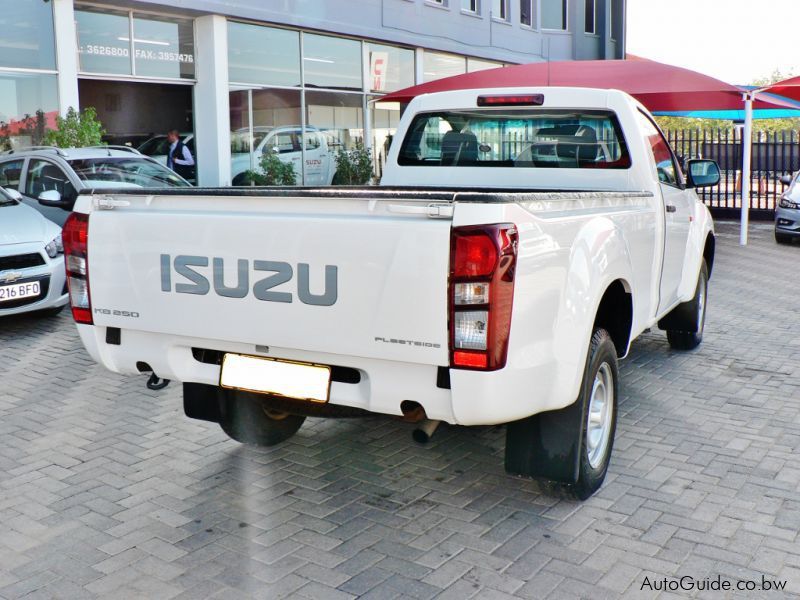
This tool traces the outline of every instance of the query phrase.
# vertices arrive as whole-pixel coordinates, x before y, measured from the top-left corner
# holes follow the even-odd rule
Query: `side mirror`
[[[56,190],[48,190],[41,192],[37,199],[39,203],[44,206],[60,208],[64,210],[71,210],[68,200],[62,198],[61,194]]]
[[[7,195],[11,197],[13,199],[18,201],[22,201],[23,197],[21,193],[17,190],[12,188],[3,188]]]
[[[791,175],[785,175],[781,177],[780,176],[779,181],[785,186],[791,185],[792,177]]]
[[[687,187],[693,188],[710,187],[717,185],[721,179],[721,172],[717,163],[713,160],[701,159],[690,159],[687,164]]]

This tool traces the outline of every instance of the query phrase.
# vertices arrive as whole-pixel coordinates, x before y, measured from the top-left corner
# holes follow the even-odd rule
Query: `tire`
[[[697,348],[702,343],[706,315],[708,280],[708,270],[704,260],[701,265],[694,297],[689,301],[681,304],[673,310],[674,317],[670,321],[670,325],[667,329],[667,336],[670,347],[677,350],[691,350]]]
[[[617,419],[618,369],[616,348],[608,332],[601,328],[596,328],[592,336],[578,399],[571,405],[562,409],[539,414],[508,425],[505,464],[508,472],[547,480],[549,490],[559,495],[581,500],[587,499],[601,487],[606,475],[612,451]]]
[[[242,186],[247,186],[251,185],[250,181],[245,173],[240,173],[234,177],[231,184],[233,186],[241,187]]]
[[[274,446],[292,437],[300,428],[307,417],[266,409],[259,394],[237,391],[230,391],[227,398],[221,403],[220,425],[223,430],[230,438],[244,444],[259,446]]]
[[[792,244],[793,236],[787,234],[779,233],[776,229],[775,234],[775,241],[779,244]]]

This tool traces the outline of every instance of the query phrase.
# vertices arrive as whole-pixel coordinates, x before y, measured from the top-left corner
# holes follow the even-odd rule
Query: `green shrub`
[[[260,159],[259,170],[249,170],[244,173],[245,182],[252,185],[281,186],[287,186],[296,185],[297,179],[293,164],[288,162],[281,161],[277,153],[271,152],[265,152]]]
[[[355,148],[351,150],[340,148],[336,155],[336,174],[334,183],[338,185],[364,185],[370,183],[374,176],[374,169],[372,157],[370,151],[363,146],[360,142],[357,142]]]
[[[63,148],[95,146],[102,144],[102,136],[106,133],[98,119],[94,107],[88,107],[79,112],[69,106],[66,117],[56,116],[57,129],[45,132],[43,140],[44,144]]]

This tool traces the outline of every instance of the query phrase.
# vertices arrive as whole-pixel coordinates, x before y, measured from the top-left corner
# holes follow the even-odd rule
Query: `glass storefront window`
[[[101,13],[87,10],[76,10],[75,14],[77,29],[79,60],[79,69],[84,72],[128,75],[132,74],[130,55],[131,51],[129,19],[128,13],[105,10]]]
[[[354,149],[357,143],[364,143],[363,95],[320,91],[307,91],[305,100],[306,104],[306,113],[307,135],[309,139],[320,138],[320,148],[315,152],[306,152],[306,164],[305,185],[328,185],[333,182],[335,173],[335,156],[339,149]]]
[[[301,86],[299,33],[295,31],[259,26],[228,21],[228,46],[229,78],[230,82],[285,86]]]
[[[413,50],[378,44],[368,43],[370,61],[369,82],[369,89],[374,92],[390,92],[414,85],[415,59]]]
[[[137,15],[134,19],[134,50],[136,75],[167,78],[194,78],[194,53],[193,26],[190,20],[175,19]]]
[[[355,40],[345,39],[313,34],[304,34],[303,40],[305,85],[310,86],[328,88],[362,90],[362,62],[361,43]]]
[[[466,69],[465,58],[461,56],[425,51],[423,68],[424,78],[425,82],[465,73]]]
[[[378,180],[382,176],[383,170],[390,145],[395,134],[400,117],[400,104],[389,102],[374,102],[370,104],[372,131],[372,141],[373,161],[375,168],[375,173]],[[379,97],[371,97],[370,100],[375,100]]]
[[[258,168],[261,157],[265,152],[277,150],[281,161],[292,164],[299,184],[302,174],[300,139],[301,127],[301,92],[297,90],[268,89],[270,90],[239,90],[230,92],[231,151],[232,177],[233,185],[246,185],[246,171]]]
[[[497,68],[503,67],[503,63],[496,62],[473,58],[467,58],[467,72],[473,72]]]
[[[13,2],[4,2],[0,14],[0,66],[17,68],[56,69],[52,4],[38,0],[17,0]]]
[[[567,30],[567,0],[542,0],[541,9],[541,26],[543,29],[556,30]]]
[[[55,128],[55,120],[58,113],[57,75],[29,73],[0,73],[0,149],[17,148],[33,144],[40,144],[46,129]]]

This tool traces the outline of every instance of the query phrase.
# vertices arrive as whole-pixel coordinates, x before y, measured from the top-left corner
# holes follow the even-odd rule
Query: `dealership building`
[[[18,0],[6,3],[0,16],[0,144],[13,148],[37,143],[44,127],[53,127],[56,116],[70,108],[94,107],[111,143],[137,145],[174,127],[193,136],[200,186],[228,185],[236,175],[231,160],[249,154],[252,165],[261,140],[280,131],[316,130],[317,135],[300,136],[308,148],[323,138],[331,151],[360,142],[371,148],[380,167],[386,141],[398,123],[400,106],[375,102],[382,94],[411,85],[461,73],[522,63],[576,59],[622,59],[625,46],[625,0],[144,0],[107,3],[70,0]],[[277,136],[269,145],[282,146]]]

